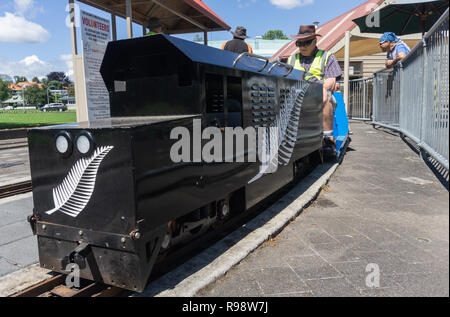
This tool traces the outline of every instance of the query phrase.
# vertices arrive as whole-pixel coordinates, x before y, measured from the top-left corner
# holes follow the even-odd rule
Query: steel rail
[[[32,184],[31,180],[29,181],[22,182],[20,183],[3,186],[0,187],[0,199],[12,196],[29,192],[32,190]]]
[[[8,297],[59,297],[63,298],[70,297],[115,297],[123,295],[129,292],[129,291],[120,288],[85,280],[80,281],[85,286],[78,288],[68,288],[65,283],[67,275],[61,274],[39,283],[13,295]]]

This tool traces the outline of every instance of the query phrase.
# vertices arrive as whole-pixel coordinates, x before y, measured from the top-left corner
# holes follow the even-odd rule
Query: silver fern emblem
[[[282,109],[285,111],[280,111],[280,116],[278,120],[278,125],[280,126],[279,145],[280,143],[279,154],[279,160],[280,165],[288,165],[292,156],[297,140],[298,135],[298,131],[300,123],[300,116],[301,110],[303,103],[304,97],[310,85],[307,81],[299,92],[294,103],[290,109]]]
[[[93,193],[97,176],[98,169],[102,161],[106,156],[114,147],[112,146],[106,146],[102,147],[99,147],[91,157],[78,160],[60,185],[53,189],[53,197],[55,208],[46,212],[46,213],[50,215],[57,211],[59,211],[72,217],[76,217],[83,211],[90,199]]]
[[[249,181],[249,185],[268,173],[275,173],[277,170],[279,165],[288,165],[292,156],[297,140],[298,134],[298,130],[300,123],[300,114],[303,101],[310,84],[306,81],[301,89],[296,91],[297,95],[294,104],[288,104],[284,107],[281,107],[279,115],[277,117],[276,127],[270,127],[263,131],[263,135],[261,137],[262,142],[261,142],[263,158],[259,173],[254,178]]]

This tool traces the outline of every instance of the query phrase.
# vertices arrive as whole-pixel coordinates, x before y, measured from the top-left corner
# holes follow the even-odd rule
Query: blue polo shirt
[[[399,40],[395,45],[392,51],[387,52],[387,59],[390,60],[394,60],[400,52],[402,52],[406,53],[407,56],[411,50],[410,49],[407,44],[406,45],[403,41]]]

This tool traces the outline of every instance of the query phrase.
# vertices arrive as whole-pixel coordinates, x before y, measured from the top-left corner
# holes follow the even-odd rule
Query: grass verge
[[[39,110],[6,110],[4,111],[0,111],[0,129],[6,129],[26,127],[30,127],[61,124],[70,123],[76,122],[76,110],[71,110],[64,112],[42,112]]]

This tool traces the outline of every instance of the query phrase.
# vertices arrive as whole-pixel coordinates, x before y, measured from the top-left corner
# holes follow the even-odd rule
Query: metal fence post
[[[426,108],[427,98],[427,80],[428,62],[427,46],[426,39],[424,38],[422,39],[423,51],[423,62],[422,75],[423,73],[422,79],[423,77],[422,86],[422,107],[421,126],[421,130],[419,139],[420,143],[419,146],[421,147],[422,143],[424,142],[426,130],[426,114],[427,106]]]
[[[378,82],[377,75],[378,74],[374,74],[373,79],[373,103],[372,108],[373,106],[372,113],[372,122],[375,123],[378,104],[378,85],[377,80]]]
[[[404,104],[403,94],[404,96],[404,71],[402,62],[400,62],[398,63],[399,71],[399,76],[400,80],[399,89],[400,90],[399,95],[399,128],[402,129],[402,113],[404,109],[405,105]]]
[[[367,92],[366,85],[367,81],[365,80],[362,82],[363,86],[363,105],[362,118],[366,118],[366,98],[367,100],[366,96]]]

